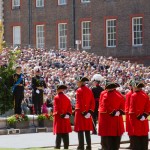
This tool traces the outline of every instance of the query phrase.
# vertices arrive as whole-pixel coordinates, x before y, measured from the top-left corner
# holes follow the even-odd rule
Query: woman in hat
[[[131,98],[129,110],[129,118],[130,122],[132,129],[131,127],[132,132],[131,137],[132,135],[132,141],[133,145],[132,146],[132,150],[148,150],[148,135],[149,129],[148,120],[147,118],[149,114],[150,110],[150,104],[149,99],[147,95],[142,89],[145,85],[141,82],[140,81],[136,81],[132,83],[133,91],[134,92],[131,96]]]
[[[124,128],[122,115],[124,114],[124,106],[125,102],[123,97],[116,89],[118,86],[118,84],[107,81],[105,87],[105,91],[102,92],[100,97],[99,104],[99,110],[98,129],[98,135],[101,136],[101,140],[102,148],[105,150],[118,150],[120,146],[121,135],[124,133]]]
[[[70,117],[72,113],[72,108],[70,100],[63,92],[67,89],[67,86],[63,85],[58,85],[57,88],[57,94],[54,98],[54,109],[53,113],[54,117],[53,131],[55,135],[56,133],[56,144],[55,148],[58,149],[60,149],[61,143],[61,139],[63,139],[64,145],[64,149],[68,149],[69,145],[69,135],[68,133],[72,132],[70,120]]]
[[[82,133],[85,133],[87,145],[86,150],[91,150],[91,142],[90,131],[93,131],[93,126],[92,117],[91,115],[93,114],[95,106],[95,102],[93,94],[91,90],[86,86],[85,87],[85,82],[88,81],[90,81],[85,77],[78,77],[77,80],[78,90],[77,88],[76,95],[75,113],[75,126],[74,128],[75,132],[78,132],[78,138],[79,144],[77,149],[80,150],[84,150],[84,134]]]

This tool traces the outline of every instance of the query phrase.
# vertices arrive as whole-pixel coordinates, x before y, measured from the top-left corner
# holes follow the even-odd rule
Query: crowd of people
[[[110,81],[116,82],[121,85],[118,89],[121,93],[126,94],[129,90],[128,85],[128,81],[133,78],[141,78],[145,82],[146,86],[144,89],[146,93],[150,94],[150,67],[146,67],[142,64],[132,63],[129,61],[120,61],[115,58],[109,57],[107,58],[102,56],[98,56],[91,53],[85,51],[59,50],[54,50],[50,49],[49,51],[44,49],[27,49],[21,49],[21,53],[20,58],[18,58],[16,63],[22,66],[22,70],[25,76],[26,83],[25,90],[25,98],[32,94],[31,87],[31,80],[34,75],[34,66],[40,66],[42,75],[47,84],[47,88],[44,91],[45,96],[44,97],[45,101],[50,96],[52,100],[55,94],[56,90],[56,85],[60,83],[66,84],[68,87],[67,91],[69,96],[74,99],[73,97],[75,88],[76,88],[75,79],[79,74],[88,77],[90,80],[94,74],[99,73],[106,79]],[[10,49],[7,48],[2,51],[0,65],[7,65],[8,58],[7,57],[7,53]],[[104,87],[104,82],[102,82],[100,86]],[[91,86],[90,82],[88,86]]]
[[[60,149],[61,139],[63,139],[65,149],[68,149],[69,145],[69,132],[72,132],[70,121],[69,119],[73,112],[75,116],[74,125],[74,129],[78,134],[79,144],[77,148],[79,150],[84,150],[84,134],[85,134],[87,145],[86,150],[91,150],[91,142],[90,131],[93,131],[93,134],[98,134],[101,138],[102,149],[107,150],[117,150],[119,149],[121,137],[124,132],[124,124],[122,115],[126,115],[126,131],[128,132],[130,139],[130,149],[135,150],[147,150],[148,146],[148,137],[149,127],[147,118],[150,113],[150,103],[149,99],[150,93],[150,67],[143,66],[145,65],[117,60],[116,58],[99,56],[89,53],[85,51],[59,50],[31,49],[21,49],[21,53],[16,62],[17,66],[15,68],[16,72],[10,78],[10,83],[12,87],[13,97],[15,101],[15,114],[27,113],[27,106],[29,111],[36,114],[47,113],[48,109],[53,112],[54,120],[53,130],[56,135],[56,147],[54,148]],[[9,49],[5,48],[1,54],[0,65],[7,67],[8,59],[9,59],[7,54]],[[98,131],[96,128],[98,118]],[[75,112],[71,110],[75,108]]]

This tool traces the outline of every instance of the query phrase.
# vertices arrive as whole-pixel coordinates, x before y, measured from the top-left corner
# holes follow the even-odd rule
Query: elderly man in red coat
[[[129,111],[129,120],[131,125],[132,135],[131,133],[132,139],[132,144],[133,142],[132,149],[133,150],[148,150],[148,136],[149,128],[148,121],[147,117],[148,117],[150,111],[149,98],[146,93],[145,94],[143,90],[142,92],[142,87],[143,89],[144,85],[143,83],[139,81],[135,81],[132,86],[133,86],[133,90],[134,92],[131,96]]]
[[[133,93],[133,89],[132,84],[133,80],[130,80],[129,83],[130,90],[126,95],[125,107],[126,119],[126,133],[127,131],[130,139],[130,146],[125,149],[131,149],[132,147],[132,135],[131,137],[132,133],[132,129],[129,119],[129,110],[130,104],[131,96]]]
[[[106,84],[105,89],[106,90],[101,93],[99,104],[99,110],[98,129],[98,133],[100,137],[101,135],[101,142],[103,150],[118,150],[120,146],[121,135],[124,133],[124,128],[122,115],[124,114],[124,108],[125,102],[124,98],[116,89],[118,86],[118,84],[107,81]]]
[[[77,89],[76,93],[76,97],[75,114],[75,126],[74,128],[75,132],[78,132],[78,136],[79,144],[77,150],[84,150],[84,134],[82,133],[85,133],[86,141],[87,145],[86,150],[91,150],[91,140],[90,131],[94,131],[93,130],[92,113],[94,112],[95,104],[95,102],[93,94],[91,90],[86,86],[85,87],[85,82],[90,80],[87,79],[87,78],[79,76],[77,79],[77,84],[79,88]]]
[[[63,92],[63,91],[68,88],[64,85],[61,85],[57,86],[57,94],[54,99],[54,110],[53,112],[54,118],[53,131],[55,135],[56,133],[56,149],[60,149],[61,143],[61,139],[63,139],[64,145],[64,149],[68,149],[69,145],[69,132],[72,132],[70,120],[70,117],[72,113],[72,109],[70,100],[69,99]]]

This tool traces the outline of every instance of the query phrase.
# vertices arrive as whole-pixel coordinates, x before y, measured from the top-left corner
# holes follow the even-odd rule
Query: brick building
[[[0,21],[1,19],[3,23],[3,0],[0,0]]]
[[[63,49],[74,48],[76,47],[76,40],[81,40],[80,49],[84,50],[101,55],[117,57],[123,59],[127,59],[131,58],[132,60],[142,62],[140,63],[150,64],[150,0],[5,0],[4,5],[4,19],[5,31],[4,38],[8,45],[16,45],[36,47],[44,47],[48,49],[53,48]]]

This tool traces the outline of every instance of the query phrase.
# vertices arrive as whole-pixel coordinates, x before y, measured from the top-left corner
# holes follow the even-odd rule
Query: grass
[[[9,148],[0,148],[0,150],[52,150],[52,148],[31,148],[23,149],[25,148],[21,149],[22,148],[17,149],[11,148],[13,149]]]

